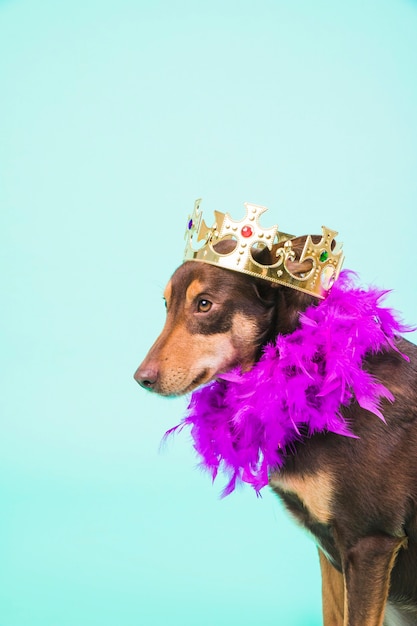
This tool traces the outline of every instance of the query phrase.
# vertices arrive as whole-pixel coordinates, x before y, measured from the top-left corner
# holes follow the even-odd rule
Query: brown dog
[[[318,545],[322,576],[324,626],[399,626],[417,624],[417,347],[403,339],[398,340],[399,349],[410,357],[410,364],[395,351],[370,355],[365,367],[391,390],[395,397],[395,403],[384,402],[383,411],[387,425],[354,404],[343,411],[358,439],[328,433],[317,434],[295,446],[295,453],[287,456],[284,468],[270,476],[270,485],[298,521],[313,534]],[[313,297],[283,286],[211,265],[190,261],[180,266],[169,281],[164,294],[167,308],[166,325],[135,374],[135,379],[145,388],[165,396],[185,394],[237,365],[247,370],[257,361],[264,345],[281,333],[291,333],[297,326],[300,313],[316,301]],[[294,262],[292,272],[305,272],[305,265]]]

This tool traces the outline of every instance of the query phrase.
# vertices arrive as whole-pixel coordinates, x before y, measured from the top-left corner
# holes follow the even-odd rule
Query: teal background
[[[291,521],[268,491],[259,500],[247,487],[220,501],[221,479],[212,487],[209,477],[195,470],[196,460],[186,432],[159,449],[162,434],[181,419],[187,401],[151,397],[134,383],[132,375],[164,323],[163,286],[182,257],[184,224],[196,198],[202,196],[205,211],[227,210],[239,219],[245,200],[270,207],[263,223],[299,234],[318,231],[322,224],[338,229],[345,246],[346,266],[359,272],[363,281],[394,289],[388,300],[409,323],[417,322],[415,258],[417,183],[417,2],[409,0],[324,0],[98,1],[0,0],[0,251],[1,257],[0,626],[253,626],[321,625],[319,574],[314,543]]]

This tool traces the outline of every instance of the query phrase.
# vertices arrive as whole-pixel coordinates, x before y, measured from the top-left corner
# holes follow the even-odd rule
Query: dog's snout
[[[155,385],[157,381],[158,375],[156,368],[150,367],[144,367],[140,366],[136,371],[134,377],[137,382],[144,388],[149,390],[153,390]]]

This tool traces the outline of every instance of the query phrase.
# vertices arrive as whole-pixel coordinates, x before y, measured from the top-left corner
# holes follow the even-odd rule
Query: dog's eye
[[[211,309],[212,305],[213,304],[209,301],[205,299],[200,299],[198,302],[197,308],[198,312],[206,313],[207,312]]]

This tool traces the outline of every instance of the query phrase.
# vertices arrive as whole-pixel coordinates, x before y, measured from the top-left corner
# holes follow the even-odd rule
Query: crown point
[[[336,279],[336,273],[333,267],[327,266],[322,271],[320,277],[320,281],[323,288],[327,291],[332,287]]]

